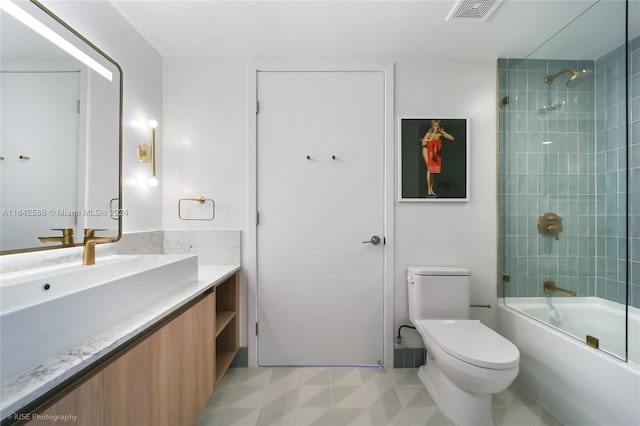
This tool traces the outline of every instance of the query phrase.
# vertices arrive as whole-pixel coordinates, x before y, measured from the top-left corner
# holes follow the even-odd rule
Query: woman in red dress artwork
[[[421,141],[422,145],[422,154],[427,167],[427,184],[428,188],[427,195],[429,197],[437,196],[433,189],[434,181],[434,174],[438,174],[441,172],[442,160],[441,152],[442,146],[442,142],[440,138],[443,137],[449,140],[453,141],[454,137],[443,129],[440,125],[441,120],[432,120],[431,128],[429,129]]]

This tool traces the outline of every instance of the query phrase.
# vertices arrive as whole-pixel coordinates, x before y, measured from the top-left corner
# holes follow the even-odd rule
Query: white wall
[[[410,264],[458,265],[470,268],[472,272],[472,303],[491,304],[491,309],[472,308],[472,316],[495,328],[497,263],[497,136],[496,105],[496,59],[488,58],[482,61],[455,60],[437,63],[406,60],[398,61],[396,68],[396,114],[400,116],[438,115],[461,116],[470,118],[470,179],[471,201],[465,204],[397,204],[395,214],[396,228],[395,313],[396,329],[401,324],[409,324],[407,303],[406,268]],[[405,329],[402,334],[408,347],[421,347],[417,333]]]
[[[136,147],[139,142],[150,143],[151,133],[146,123],[149,118],[154,118],[160,122],[157,143],[159,156],[162,152],[163,119],[162,114],[162,57],[115,9],[109,2],[103,1],[80,2],[72,1],[43,0],[44,5],[119,63],[123,70],[124,91],[123,165],[123,208],[128,210],[128,215],[123,218],[123,232],[131,232],[161,229],[162,223],[162,185],[152,189],[145,183],[151,173],[151,164],[142,164],[137,160]],[[159,161],[158,170],[162,175],[162,166]],[[136,127],[133,122],[144,124]]]
[[[493,327],[495,323],[496,293],[497,198],[496,193],[496,80],[495,59],[488,58],[483,61],[458,61],[438,62],[402,59],[396,60],[395,83],[395,115],[454,115],[470,117],[471,171],[471,202],[464,204],[396,204],[395,307],[395,328],[408,321],[407,295],[405,282],[406,266],[410,264],[458,264],[471,268],[473,276],[473,303],[491,303],[492,309],[475,309],[473,315]],[[248,221],[247,202],[248,74],[248,63],[240,60],[219,60],[164,58],[164,102],[165,134],[163,223],[166,229],[242,229],[244,248]],[[177,219],[176,207],[178,198],[199,196],[214,197],[218,206],[218,215],[214,222],[184,222]],[[241,286],[241,345],[247,345],[247,280]],[[419,347],[422,343],[409,331],[403,331],[409,346]],[[358,58],[359,61],[378,61],[382,58]],[[243,263],[247,261],[246,249],[242,254]]]
[[[247,77],[247,63],[235,61],[220,61],[201,59],[190,59],[164,58],[164,106],[165,128],[162,184],[164,188],[163,225],[165,230],[241,230],[242,263],[247,264],[246,242],[248,189],[247,184],[247,132],[248,128],[247,99],[248,84]],[[180,198],[196,198],[200,196],[214,199],[216,204],[216,216],[214,221],[183,221],[178,218],[177,205]],[[242,346],[247,346],[247,283],[245,274],[241,274],[240,289],[240,338]]]
[[[164,110],[165,121],[163,186],[164,184],[163,225],[165,229],[246,229],[247,183],[247,64],[237,62],[218,62],[210,60],[195,60],[165,59],[164,74]],[[216,216],[213,222],[195,221],[183,221],[178,218],[177,204],[180,198],[196,198],[200,196],[214,199],[216,203]]]
[[[248,62],[240,60],[164,59],[106,2],[73,2],[45,0],[44,4],[120,63],[124,71],[124,148],[123,161],[124,207],[130,211],[124,219],[124,232],[152,230],[242,229],[244,248],[248,221],[247,196]],[[491,303],[492,310],[476,309],[473,315],[493,327],[495,323],[496,293],[496,238],[497,234],[495,60],[488,58],[482,61],[449,60],[439,61],[396,59],[395,84],[395,115],[445,115],[468,116],[471,121],[471,202],[464,204],[396,204],[395,252],[395,328],[408,321],[405,276],[406,266],[410,264],[458,264],[471,268],[473,275],[473,303]],[[144,124],[150,117],[160,121],[158,136],[158,173],[161,178],[160,187],[150,188],[145,184],[151,166],[138,163],[136,156],[136,144],[150,140],[149,129]],[[216,199],[217,214],[215,222],[181,222],[177,216],[177,199],[197,197],[201,195]],[[241,344],[247,345],[247,281],[241,286]],[[406,330],[407,346],[420,346],[421,342]],[[359,61],[379,62],[382,58],[358,58]],[[143,123],[136,128],[133,122]]]

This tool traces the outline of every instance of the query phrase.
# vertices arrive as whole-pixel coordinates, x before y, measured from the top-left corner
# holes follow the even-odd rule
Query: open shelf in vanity
[[[239,273],[237,272],[215,287],[216,300],[215,305],[215,380],[216,386],[222,378],[224,374],[229,367],[238,351],[239,345],[239,287],[238,279]]]

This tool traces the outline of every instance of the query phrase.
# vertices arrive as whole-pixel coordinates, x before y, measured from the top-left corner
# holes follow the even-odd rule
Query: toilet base
[[[428,359],[427,364],[420,367],[417,374],[444,415],[458,426],[494,426],[492,411],[492,394],[473,394],[458,387],[449,380],[439,367],[436,359]]]

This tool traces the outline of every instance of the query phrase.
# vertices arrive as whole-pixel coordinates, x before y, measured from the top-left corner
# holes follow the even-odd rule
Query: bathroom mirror
[[[0,160],[0,253],[5,254],[59,248],[82,244],[84,228],[101,229],[95,235],[119,238],[122,230],[121,198],[122,92],[122,71],[117,63],[89,41],[35,0],[1,0],[0,5]]]

